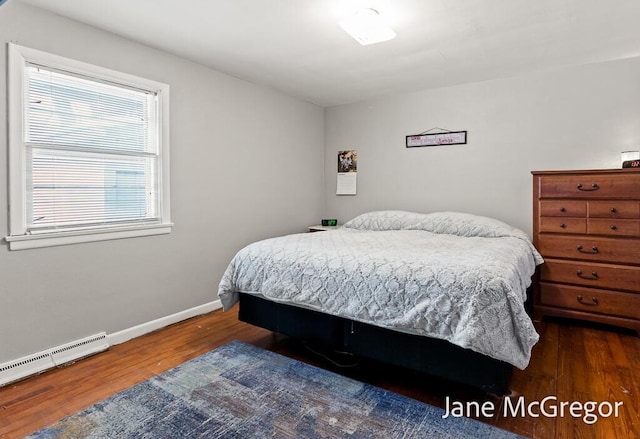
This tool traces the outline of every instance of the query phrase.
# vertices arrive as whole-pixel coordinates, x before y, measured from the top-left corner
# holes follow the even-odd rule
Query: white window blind
[[[11,250],[15,250],[107,240],[166,234],[171,232],[169,184],[169,85],[14,44],[8,43],[9,225],[9,235],[5,237]]]
[[[27,69],[28,85],[24,119],[27,174],[27,231],[33,233],[44,230],[113,225],[132,222],[158,222],[159,198],[157,175],[158,162],[156,94],[88,79],[30,64]]]

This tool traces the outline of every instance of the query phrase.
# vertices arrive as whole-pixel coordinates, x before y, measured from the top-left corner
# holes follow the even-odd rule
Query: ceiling
[[[383,95],[485,80],[570,65],[612,60],[640,55],[640,2],[636,0],[370,0],[115,0],[15,0],[38,7],[180,56],[236,77],[267,86],[322,106],[330,106],[364,100]],[[363,47],[345,33],[338,23],[342,14],[359,6],[372,7],[386,15],[397,36],[394,40]]]

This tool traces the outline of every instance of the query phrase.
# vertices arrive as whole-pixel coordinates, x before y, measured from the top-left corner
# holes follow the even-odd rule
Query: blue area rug
[[[520,436],[468,418],[442,418],[443,410],[391,392],[237,341],[223,346],[126,390],[33,434],[31,438],[339,438],[516,438]]]

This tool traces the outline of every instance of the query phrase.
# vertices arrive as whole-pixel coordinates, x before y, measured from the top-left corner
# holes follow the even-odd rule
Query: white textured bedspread
[[[239,251],[228,266],[219,286],[219,296],[226,311],[238,301],[238,292],[260,294],[273,301],[287,303],[378,326],[408,333],[435,337],[509,363],[521,369],[528,365],[532,347],[540,338],[524,308],[526,293],[536,266],[542,259],[523,232],[493,219],[465,214],[445,212],[424,215],[394,210],[365,214],[350,221],[338,231],[296,234],[256,242]]]

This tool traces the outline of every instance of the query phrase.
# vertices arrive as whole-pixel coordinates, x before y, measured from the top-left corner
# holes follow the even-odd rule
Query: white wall
[[[324,113],[322,108],[222,74],[176,57],[14,1],[8,1],[0,10],[0,102],[6,103],[6,42],[11,42],[166,83],[171,86],[171,184],[173,232],[169,235],[10,252],[4,240],[0,245],[0,363],[102,331],[111,333],[207,303],[217,299],[217,286],[224,269],[237,250],[254,240],[292,232],[302,232],[321,217],[323,170],[323,141]],[[6,123],[0,125],[0,237],[7,235],[7,166]],[[6,104],[1,104],[0,119],[6,121]]]
[[[621,150],[640,150],[640,58],[598,64],[570,67],[555,71],[387,97],[365,102],[328,108],[325,112],[325,186],[324,217],[337,218],[343,222],[367,210],[398,209],[422,212],[453,210],[495,217],[521,228],[530,234],[532,227],[532,178],[530,172],[536,170],[618,168]],[[405,149],[405,136],[419,133],[435,127],[468,131],[468,145],[413,148]],[[335,196],[337,150],[356,149],[358,153],[358,194],[354,196]]]

